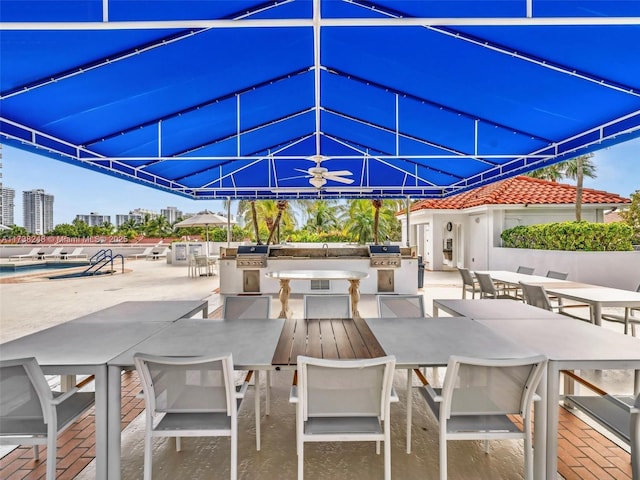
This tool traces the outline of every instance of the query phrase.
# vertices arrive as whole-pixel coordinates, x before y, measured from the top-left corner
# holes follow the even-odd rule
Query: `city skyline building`
[[[0,224],[4,226],[9,227],[15,225],[14,215],[15,207],[15,190],[11,188],[5,187],[0,184]]]
[[[111,223],[111,215],[102,215],[96,212],[92,212],[88,215],[84,214],[77,214],[75,219],[82,221],[89,226],[101,226],[107,223]]]
[[[28,233],[39,235],[43,235],[54,229],[53,212],[54,196],[45,192],[43,189],[35,189],[28,191],[23,191],[23,219],[24,227]]]
[[[137,223],[141,223],[143,219],[143,216],[138,214],[116,214],[116,222],[115,224],[116,228],[119,228],[124,224],[132,220],[137,224]]]
[[[176,207],[169,206],[164,209],[161,209],[161,215],[165,217],[170,224],[177,222],[179,218],[183,217],[183,212]]]

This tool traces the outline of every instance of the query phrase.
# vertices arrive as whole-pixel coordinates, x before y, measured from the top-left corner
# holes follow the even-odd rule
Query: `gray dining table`
[[[108,449],[108,379],[107,362],[117,355],[150,336],[167,327],[170,322],[137,322],[129,324],[106,322],[76,322],[72,321],[34,333],[0,345],[0,360],[28,357],[35,357],[46,375],[95,375],[95,425],[96,447],[96,478],[100,480],[113,478],[107,467]]]
[[[598,326],[602,325],[602,307],[609,307],[634,308],[640,306],[640,292],[633,291],[556,279],[541,276],[521,274],[515,272],[495,270],[483,272],[490,274],[492,279],[509,285],[518,286],[520,282],[542,285],[548,293],[566,299],[589,305],[591,322]]]
[[[547,422],[540,422],[537,408],[536,413],[534,446],[538,449],[546,448],[546,466],[543,479],[555,479],[557,474],[558,432],[561,370],[597,369],[620,369],[635,370],[635,385],[634,390],[637,395],[640,384],[640,339],[574,319],[566,320],[537,318],[533,319],[514,319],[510,321],[503,318],[494,319],[477,319],[476,322],[486,326],[502,336],[548,357],[547,380],[541,384],[541,394],[544,400],[540,409]],[[539,441],[544,438],[544,443]]]
[[[109,480],[120,480],[120,460],[121,438],[120,434],[121,386],[121,370],[134,368],[133,356],[137,352],[157,355],[174,356],[193,356],[231,353],[235,370],[255,370],[255,393],[254,397],[256,425],[256,448],[260,450],[260,397],[259,393],[260,371],[273,369],[272,359],[284,325],[284,319],[265,319],[219,320],[181,319],[131,347],[122,351],[108,361],[108,376],[109,388],[108,409],[109,431],[108,462]]]
[[[77,318],[71,321],[78,322],[99,322],[103,321],[114,322],[122,321],[126,322],[147,321],[171,322],[183,318],[189,318],[201,312],[202,318],[208,318],[208,300],[168,300],[166,301],[126,301],[85,315]]]
[[[488,318],[496,319],[500,318],[511,319],[554,318],[559,320],[564,319],[570,320],[568,316],[559,315],[553,312],[510,299],[433,299],[433,317],[438,316],[440,310],[454,316],[462,316],[475,319]]]
[[[407,369],[407,397],[406,452],[411,453],[412,377],[410,369],[422,367],[433,367],[446,366],[451,355],[458,355],[488,358],[510,358],[537,355],[536,351],[503,336],[497,332],[468,318],[454,317],[428,318],[367,318],[366,323],[386,353],[396,356],[396,369]]]
[[[100,480],[115,478],[116,473],[108,470],[109,446],[109,412],[108,403],[110,397],[120,397],[119,382],[117,391],[110,393],[107,362],[147,338],[166,328],[175,321],[184,316],[206,310],[206,300],[190,300],[175,302],[126,302],[93,313],[16,339],[0,345],[0,360],[28,357],[35,357],[45,374],[66,376],[85,375],[95,375],[96,478]],[[120,414],[118,410],[117,418],[119,438]]]
[[[499,333],[548,357],[547,385],[542,386],[545,392],[546,425],[536,421],[536,432],[547,431],[545,442],[548,460],[552,465],[547,464],[546,478],[552,478],[551,473],[557,469],[557,436],[560,371],[572,369],[596,369],[600,370],[609,368],[636,369],[635,392],[640,388],[640,376],[638,372],[640,355],[640,340],[578,320],[541,309],[512,300],[504,299],[461,300],[455,299],[435,299],[433,307],[455,315],[464,315],[490,327]],[[542,436],[536,436],[536,441],[540,441]],[[569,382],[564,383],[569,388]]]

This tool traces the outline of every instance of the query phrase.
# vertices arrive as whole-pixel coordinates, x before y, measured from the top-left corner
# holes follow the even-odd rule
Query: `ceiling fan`
[[[295,168],[296,171],[307,174],[310,184],[318,190],[322,187],[330,180],[340,183],[347,184],[352,184],[355,180],[342,177],[346,176],[350,176],[354,174],[348,170],[330,171],[326,168],[321,166],[321,162],[328,158],[321,155],[314,155],[308,159],[314,161],[317,165],[306,170]]]

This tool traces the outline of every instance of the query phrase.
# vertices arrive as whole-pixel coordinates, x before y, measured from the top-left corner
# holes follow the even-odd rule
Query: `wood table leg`
[[[290,294],[290,280],[286,279],[280,279],[280,286],[279,297],[281,304],[281,311],[278,318],[288,318],[288,313],[289,309],[288,306],[288,302]]]
[[[351,300],[352,316],[354,318],[361,318],[358,309],[358,303],[360,298],[359,289],[360,279],[349,280],[350,283],[349,292]]]

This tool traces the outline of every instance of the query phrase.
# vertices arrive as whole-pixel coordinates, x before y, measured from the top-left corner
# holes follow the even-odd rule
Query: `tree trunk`
[[[371,200],[374,208],[374,215],[373,236],[374,236],[373,240],[375,245],[379,245],[379,212],[382,205],[382,200]]]
[[[261,245],[262,243],[260,239],[259,232],[257,214],[255,203],[255,201],[251,201],[250,204],[251,207],[252,221],[254,228],[255,235],[256,239],[256,243],[257,245]]]
[[[268,245],[271,243],[275,233],[279,226],[281,219],[283,211],[288,207],[288,202],[284,201],[278,201],[277,206],[278,212],[274,222],[273,223],[270,228],[269,235],[266,243]]]
[[[576,159],[577,160],[576,189],[576,221],[581,221],[582,193],[583,195],[583,157],[581,156]]]

